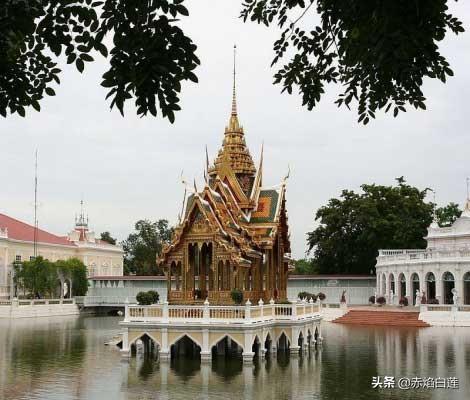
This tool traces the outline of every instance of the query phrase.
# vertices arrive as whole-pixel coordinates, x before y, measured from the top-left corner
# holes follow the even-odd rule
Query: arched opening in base
[[[146,357],[157,358],[158,354],[159,347],[157,343],[147,334],[143,334],[143,335],[134,341],[131,345],[131,355],[141,355]]]
[[[257,357],[260,355],[261,349],[261,343],[258,337],[259,336],[256,336],[253,343],[252,348],[252,352],[255,353],[255,357]]]
[[[220,340],[212,347],[212,356],[218,358],[216,357],[225,358],[241,358],[243,349],[238,343],[229,336],[225,336]]]
[[[185,359],[200,359],[201,347],[196,343],[189,337],[189,336],[185,335],[182,337],[171,346],[170,350],[172,359],[184,358]]]
[[[290,342],[285,333],[283,331],[279,338],[277,347],[279,351],[288,351],[290,347]]]

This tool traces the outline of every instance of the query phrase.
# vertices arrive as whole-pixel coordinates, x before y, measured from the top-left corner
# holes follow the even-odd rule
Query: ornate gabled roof
[[[250,264],[247,258],[262,257],[262,249],[271,247],[279,238],[284,245],[284,250],[290,251],[285,200],[286,177],[278,187],[263,188],[263,147],[262,145],[258,171],[246,145],[243,128],[239,125],[235,88],[235,71],[231,115],[225,131],[223,143],[213,164],[210,168],[206,149],[207,168],[205,176],[207,180],[204,189],[198,193],[195,185],[195,192],[188,197],[182,222],[175,230],[175,234],[171,244],[163,250],[163,260],[167,259],[172,250],[176,248],[185,235],[189,233],[205,233],[230,252],[230,257],[239,264]],[[205,227],[211,227],[206,232]]]

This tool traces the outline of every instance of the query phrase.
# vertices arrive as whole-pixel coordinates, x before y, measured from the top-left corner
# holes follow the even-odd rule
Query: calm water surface
[[[280,355],[276,358],[251,366],[243,366],[240,361],[219,360],[211,365],[201,365],[196,361],[188,360],[165,364],[142,358],[133,358],[128,362],[122,362],[118,350],[103,343],[119,332],[118,317],[64,317],[60,318],[9,321],[0,319],[0,399],[98,399],[103,400],[134,399],[264,399],[352,399],[470,399],[470,345],[470,328],[454,328],[392,329],[356,327],[325,323],[323,330],[325,341],[323,346],[307,356],[295,359]],[[429,390],[371,389],[372,377],[376,375],[402,377],[459,377],[460,390],[445,389]]]

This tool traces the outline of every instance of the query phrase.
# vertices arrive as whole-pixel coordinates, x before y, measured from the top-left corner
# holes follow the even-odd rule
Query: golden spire
[[[213,167],[209,168],[209,176],[214,176],[218,173],[226,166],[231,169],[233,173],[242,183],[240,183],[245,193],[249,193],[256,173],[256,168],[246,145],[243,128],[240,124],[238,118],[236,98],[236,45],[234,45],[233,62],[233,80],[231,113],[228,125],[226,127],[222,147],[219,151]]]
[[[234,45],[233,60],[233,86],[232,105],[232,110],[231,115],[233,116],[237,116],[237,112],[236,95],[236,45]]]
[[[228,126],[225,132],[238,132],[242,134],[243,131],[239,123],[238,118],[236,98],[236,45],[234,45],[233,56],[233,80],[232,101],[232,105],[231,114]]]

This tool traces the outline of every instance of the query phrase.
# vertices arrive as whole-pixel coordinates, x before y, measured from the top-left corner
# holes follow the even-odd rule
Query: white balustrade
[[[450,250],[442,249],[437,250],[417,249],[410,250],[380,250],[377,260],[377,265],[385,265],[390,263],[394,263],[398,261],[413,262],[420,262],[424,260],[439,260],[463,258],[470,258],[470,249],[448,249]]]
[[[182,323],[186,322],[206,324],[253,324],[275,320],[296,320],[312,318],[318,318],[320,315],[320,307],[318,303],[274,304],[270,303],[266,305],[261,301],[255,307],[248,302],[243,306],[212,306],[206,301],[203,306],[185,305],[170,305],[166,302],[162,304],[152,305],[147,306],[126,304],[124,322]]]

